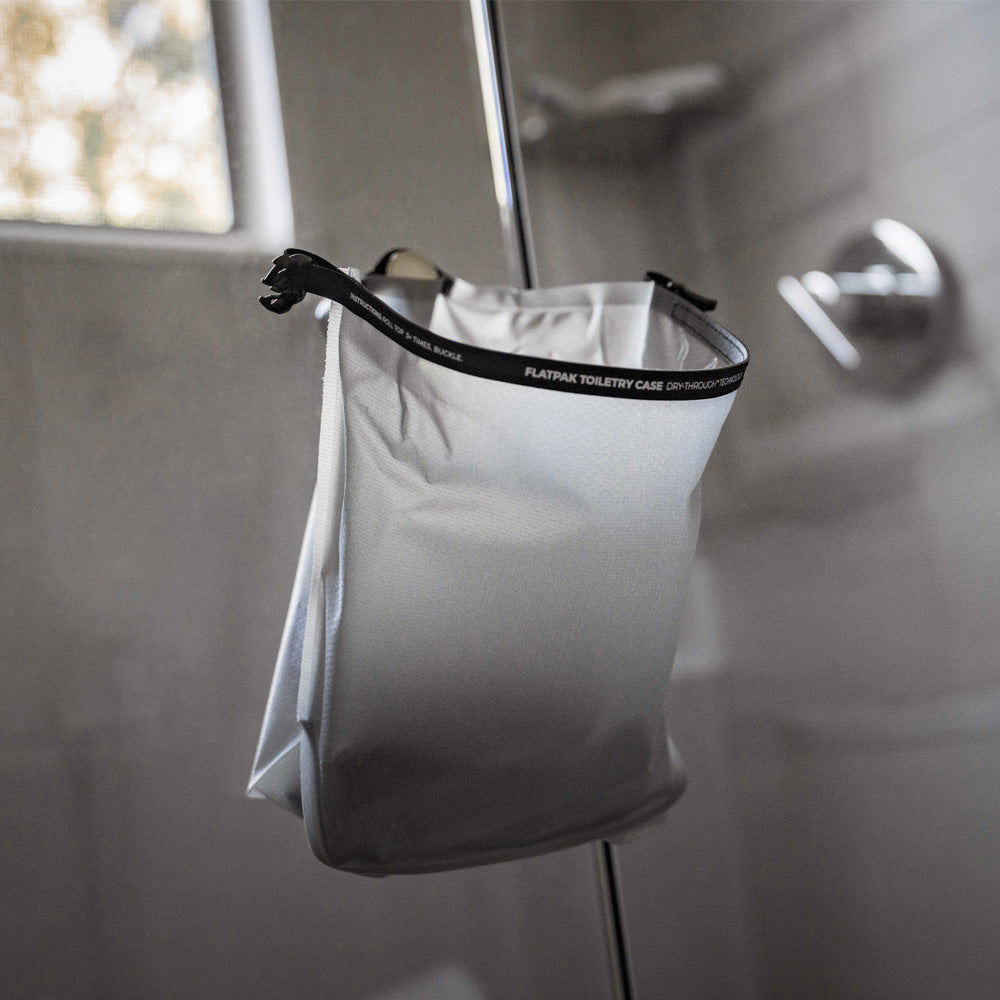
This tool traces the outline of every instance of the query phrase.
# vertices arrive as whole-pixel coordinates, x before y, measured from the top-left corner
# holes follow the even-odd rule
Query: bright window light
[[[213,234],[229,232],[235,222],[211,18],[207,0],[0,0],[0,219],[68,225]]]

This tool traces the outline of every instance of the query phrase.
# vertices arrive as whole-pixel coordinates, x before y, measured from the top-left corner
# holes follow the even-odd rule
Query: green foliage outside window
[[[231,229],[233,213],[210,20],[206,0],[0,0],[0,219],[217,233]]]

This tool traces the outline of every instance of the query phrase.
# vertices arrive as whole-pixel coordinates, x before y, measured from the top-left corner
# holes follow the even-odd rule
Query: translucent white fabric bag
[[[665,697],[698,529],[701,476],[747,365],[745,347],[694,304],[708,304],[658,274],[647,280],[522,291],[443,278],[420,280],[340,270],[302,251],[287,251],[265,280],[277,293],[261,301],[280,312],[311,291],[331,299],[317,484],[248,794],[273,799],[303,816],[312,850],[328,866],[371,875],[435,871],[517,858],[623,833],[663,812],[682,792],[685,776],[664,724]]]

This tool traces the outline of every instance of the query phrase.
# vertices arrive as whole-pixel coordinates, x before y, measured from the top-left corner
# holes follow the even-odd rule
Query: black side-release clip
[[[290,248],[274,259],[272,268],[262,280],[263,284],[269,286],[274,294],[262,296],[258,299],[262,305],[271,312],[281,314],[288,312],[292,307],[304,299],[307,290],[301,285],[301,268],[305,265],[317,265],[333,269],[333,265],[316,255],[306,251]]]
[[[646,279],[685,299],[703,312],[709,312],[716,308],[717,301],[690,290],[684,285],[659,272],[650,271],[646,273]]]

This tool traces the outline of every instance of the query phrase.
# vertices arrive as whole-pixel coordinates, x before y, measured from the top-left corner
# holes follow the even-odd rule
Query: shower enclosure
[[[308,312],[277,326],[256,303],[260,278],[281,246],[191,249],[110,239],[0,239],[5,281],[0,297],[0,590],[1,998],[327,997],[336,1000],[608,1000],[620,986],[614,963],[624,955],[638,1000],[919,1000],[995,996],[1000,988],[1000,667],[1000,551],[995,493],[1000,474],[1000,235],[1000,58],[1000,4],[992,2],[499,1],[513,157],[519,162],[527,264],[540,284],[638,278],[653,268],[719,300],[718,318],[748,343],[752,364],[706,476],[701,540],[669,702],[671,731],[690,770],[689,789],[660,826],[615,849],[618,955],[608,958],[608,886],[590,848],[445,875],[367,881],[318,866],[293,819],[242,796],[314,479],[323,343]],[[346,266],[369,266],[390,246],[409,245],[473,282],[508,282],[511,239],[501,222],[470,7],[466,2],[281,2],[269,10],[284,130],[298,244]],[[862,274],[874,293],[887,277],[838,256],[881,219],[916,232],[943,264],[954,292],[933,358],[900,378],[911,325],[879,345],[884,374],[841,367],[777,289],[784,276],[823,297],[822,275]]]

